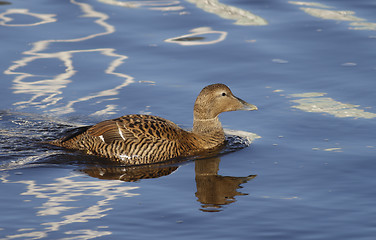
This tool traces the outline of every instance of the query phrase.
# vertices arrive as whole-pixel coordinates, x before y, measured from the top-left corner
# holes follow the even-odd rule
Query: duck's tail
[[[65,136],[59,139],[54,140],[45,142],[42,143],[44,143],[56,146],[68,148],[72,148],[71,144],[72,145],[79,137],[80,139],[80,135],[87,131],[91,126],[83,126],[85,127],[80,127],[67,130],[64,134]]]

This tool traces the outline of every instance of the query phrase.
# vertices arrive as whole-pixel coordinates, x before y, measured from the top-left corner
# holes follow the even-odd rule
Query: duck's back
[[[149,115],[127,115],[119,118],[101,122],[91,127],[82,128],[71,135],[53,142],[52,144],[68,148],[75,149],[85,150],[90,154],[100,155],[109,158],[119,160],[133,164],[138,164],[158,162],[177,157],[187,155],[191,152],[197,150],[197,139],[195,135],[182,129],[172,122],[168,120],[158,117]]]

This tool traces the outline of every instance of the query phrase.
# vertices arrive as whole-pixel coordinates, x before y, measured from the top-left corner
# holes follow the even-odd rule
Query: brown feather
[[[94,154],[131,164],[142,164],[159,162],[178,157],[191,155],[221,146],[224,142],[224,133],[221,124],[218,119],[218,114],[222,112],[238,110],[242,109],[247,110],[256,110],[256,107],[234,96],[228,87],[222,84],[213,84],[204,88],[196,99],[194,110],[194,118],[193,131],[189,132],[182,129],[174,123],[170,121],[156,116],[135,114],[101,122],[93,126],[79,129],[68,136],[49,143],[67,148],[84,150],[89,154]]]

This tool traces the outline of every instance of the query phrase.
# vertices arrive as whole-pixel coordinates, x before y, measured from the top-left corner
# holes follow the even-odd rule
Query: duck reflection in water
[[[221,211],[221,206],[226,205],[232,203],[236,201],[235,196],[240,195],[247,195],[246,193],[242,193],[237,191],[237,189],[241,188],[240,184],[243,184],[256,177],[258,175],[251,175],[244,177],[222,176],[218,174],[220,159],[219,157],[215,157],[208,159],[195,161],[195,177],[197,189],[196,196],[202,204],[202,208],[200,210],[207,212],[216,212]]]
[[[202,204],[200,210],[207,212],[217,212],[222,210],[222,206],[232,203],[236,201],[235,196],[248,194],[236,191],[241,187],[240,185],[256,177],[256,175],[251,175],[244,177],[222,176],[218,174],[220,160],[220,156],[208,158],[195,160],[195,178],[197,190],[195,194],[199,202]],[[109,166],[103,167],[93,166],[80,170],[90,176],[101,179],[114,180],[118,180],[130,182],[138,181],[142,179],[158,178],[159,177],[166,176],[177,170],[181,161],[172,162],[167,163],[120,167],[118,166]]]

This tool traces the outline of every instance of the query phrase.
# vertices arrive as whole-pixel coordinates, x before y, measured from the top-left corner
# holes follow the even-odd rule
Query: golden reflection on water
[[[36,216],[41,223],[39,227],[24,229],[19,229],[17,233],[6,236],[6,239],[21,238],[35,238],[33,239],[48,238],[48,233],[60,231],[64,226],[92,221],[90,229],[81,229],[65,232],[68,235],[75,235],[74,239],[89,239],[101,236],[111,235],[112,233],[106,229],[110,226],[93,226],[95,219],[100,219],[108,215],[108,211],[112,210],[111,202],[119,198],[130,197],[138,195],[137,193],[132,193],[137,187],[125,186],[122,182],[116,181],[105,181],[89,179],[84,181],[81,174],[73,173],[67,176],[57,178],[50,182],[41,184],[34,180],[26,180],[14,181],[8,180],[9,175],[3,172],[0,179],[3,184],[22,184],[26,186],[26,191],[20,194],[26,199],[31,197],[37,199],[44,199],[42,206],[35,206],[36,212]],[[57,221],[49,222],[50,216],[56,216]],[[85,201],[84,205],[79,203]]]
[[[356,13],[353,11],[335,10],[331,10],[335,7],[328,6],[320,3],[314,2],[289,1],[290,5],[291,4],[302,6],[309,6],[299,8],[306,13],[314,17],[327,20],[347,21],[351,22],[349,29],[358,30],[376,30],[376,23],[368,22],[365,19],[355,16]]]
[[[71,3],[78,6],[81,10],[85,18],[94,18],[93,23],[103,28],[105,31],[71,39],[49,40],[42,40],[32,44],[32,49],[23,53],[28,56],[14,62],[4,73],[8,75],[16,75],[13,81],[14,94],[24,94],[31,95],[30,99],[13,103],[20,109],[32,106],[41,109],[51,108],[44,112],[53,112],[56,114],[67,114],[75,111],[74,104],[99,98],[110,97],[118,95],[119,90],[134,82],[133,77],[123,73],[116,72],[116,68],[123,63],[127,56],[116,53],[116,49],[109,48],[84,49],[53,52],[53,48],[49,49],[50,53],[43,53],[49,48],[52,43],[56,44],[75,43],[89,40],[97,37],[111,34],[115,32],[115,27],[107,23],[108,15],[94,10],[92,6],[88,4],[71,0]],[[107,56],[114,60],[109,61],[108,66],[105,70],[106,74],[112,75],[122,79],[121,83],[116,86],[81,97],[67,102],[66,106],[53,107],[63,100],[63,90],[68,87],[77,71],[74,60],[74,56],[87,53],[93,53],[99,56]],[[56,21],[53,14],[43,14],[31,13],[27,10],[11,9],[0,15],[4,20],[2,23],[8,26],[15,26],[8,23],[11,20],[6,16],[11,13],[15,13],[29,15],[42,20],[32,24],[23,24],[22,26],[26,27],[50,23]],[[57,60],[56,66],[63,66],[60,73],[50,76],[35,74],[25,71],[21,69],[36,63],[41,64],[54,62],[52,61]],[[117,106],[113,104],[108,104],[105,108],[92,114],[116,114]],[[110,101],[117,98],[109,98],[100,101]]]

